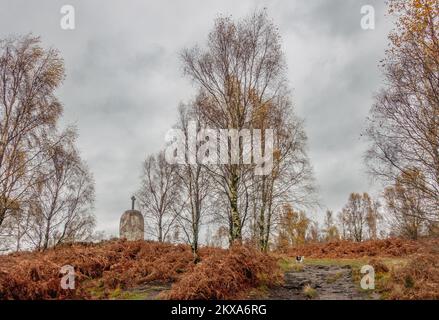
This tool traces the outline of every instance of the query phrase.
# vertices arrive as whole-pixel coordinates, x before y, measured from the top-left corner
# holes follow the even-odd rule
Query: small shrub
[[[313,288],[308,284],[304,286],[303,291],[304,295],[309,299],[312,299],[316,298],[318,294],[316,289]]]

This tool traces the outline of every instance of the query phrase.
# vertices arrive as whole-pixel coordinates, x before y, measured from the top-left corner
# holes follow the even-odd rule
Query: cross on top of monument
[[[134,210],[134,204],[136,199],[134,195],[131,197],[132,203],[132,210]]]

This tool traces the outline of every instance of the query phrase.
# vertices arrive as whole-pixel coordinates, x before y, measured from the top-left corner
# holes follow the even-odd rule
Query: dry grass
[[[200,250],[201,263],[194,265],[190,247],[186,245],[178,245],[141,241],[134,242],[118,241],[109,241],[98,244],[78,244],[60,247],[43,252],[30,252],[0,256],[0,299],[104,299],[111,298],[127,289],[150,283],[175,283],[169,297],[187,299],[201,297],[233,298],[241,294],[242,290],[266,281],[268,284],[273,279],[276,268],[276,260],[247,247],[236,247],[230,251],[213,248],[204,248]],[[76,276],[76,290],[63,290],[60,286],[60,280],[63,275],[59,273],[62,265],[74,265]],[[209,281],[202,279],[207,276]]]
[[[59,247],[45,252],[28,252],[0,256],[0,299],[106,299],[114,297],[122,297],[133,288],[144,285],[162,285],[168,287],[173,284],[169,292],[162,293],[161,298],[180,299],[231,299],[244,298],[252,288],[266,288],[281,281],[281,272],[292,268],[303,269],[302,264],[297,264],[289,258],[298,255],[305,255],[307,264],[347,264],[355,266],[354,270],[358,269],[364,264],[371,264],[375,269],[379,290],[384,298],[397,299],[439,299],[439,240],[423,241],[418,242],[395,239],[364,242],[363,243],[339,242],[324,244],[316,244],[288,249],[288,254],[276,254],[266,255],[250,247],[238,246],[228,250],[213,248],[202,248],[200,252],[201,262],[194,266],[190,246],[141,241],[135,242],[109,241],[98,244],[78,244]],[[74,266],[76,274],[76,290],[64,290],[60,288],[61,267],[68,264]]]
[[[439,299],[439,255],[435,254],[419,254],[412,257],[407,265],[398,269],[394,269],[390,272],[390,276],[387,282],[387,290],[386,297],[390,299],[418,300],[419,299]]]
[[[305,258],[356,258],[380,256],[398,257],[415,253],[422,249],[423,245],[421,243],[414,241],[393,238],[391,239],[366,241],[359,243],[348,241],[338,241],[327,243],[313,243],[286,249],[283,253],[287,254],[289,256],[305,256]]]
[[[0,299],[81,299],[93,298],[93,292],[96,288],[100,288],[100,297],[107,298],[115,288],[125,289],[141,283],[147,283],[153,281],[169,282],[178,279],[183,272],[189,268],[192,263],[192,255],[189,248],[184,245],[161,244],[152,242],[132,242],[117,241],[91,245],[82,244],[60,247],[43,252],[33,252],[14,254],[0,257]],[[63,275],[60,272],[61,267],[68,264],[74,266],[76,275],[76,290],[63,290],[60,286],[60,280]]]
[[[211,255],[195,266],[178,282],[173,285],[171,290],[165,297],[171,299],[228,299],[243,298],[250,288],[275,284],[281,281],[281,274],[276,259],[264,254],[253,248],[241,246],[235,246],[229,250],[216,255]]]

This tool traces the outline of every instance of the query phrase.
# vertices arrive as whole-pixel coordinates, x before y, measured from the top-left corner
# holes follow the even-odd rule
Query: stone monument
[[[144,240],[144,220],[143,216],[140,211],[134,209],[134,206],[136,198],[133,195],[131,198],[132,202],[132,206],[131,210],[125,211],[121,217],[120,222],[120,238],[125,239],[129,241]]]

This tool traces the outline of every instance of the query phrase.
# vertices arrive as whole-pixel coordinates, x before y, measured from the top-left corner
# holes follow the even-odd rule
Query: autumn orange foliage
[[[350,241],[337,241],[326,243],[312,243],[300,246],[292,247],[287,249],[283,252],[290,256],[303,256],[313,258],[355,258],[381,256],[398,257],[415,253],[422,249],[422,243],[415,241],[392,238],[389,239],[364,241],[359,243]]]
[[[103,285],[104,289],[108,291],[117,287],[123,289],[141,283],[146,283],[152,281],[160,281],[164,282],[176,280],[179,276],[192,262],[193,258],[189,246],[138,241],[134,242],[115,241],[92,245],[83,244],[60,247],[43,252],[19,253],[0,257],[0,299],[46,299],[91,298],[90,289],[98,285]],[[61,277],[60,270],[63,265],[69,265],[74,266],[76,275],[76,290],[63,290],[60,286]]]
[[[192,267],[183,278],[172,286],[171,290],[166,296],[167,299],[226,299],[245,298],[245,294],[249,288],[256,287],[260,285],[271,285],[281,281],[281,274],[276,259],[250,247],[240,246],[236,246],[227,251],[224,251],[220,254],[208,256],[200,263]]]
[[[436,239],[424,247],[421,253],[414,254],[406,265],[400,268],[392,269],[390,276],[390,280],[386,289],[389,291],[388,299],[408,299],[412,300],[425,299],[439,299],[439,239]]]
[[[238,246],[230,251],[216,248],[204,248],[200,250],[201,263],[194,265],[192,252],[189,246],[143,241],[132,242],[120,241],[109,241],[98,244],[77,244],[59,247],[42,252],[26,252],[0,256],[0,299],[95,299],[92,293],[97,287],[104,292],[101,298],[107,298],[117,288],[122,290],[153,282],[164,283],[175,283],[169,297],[185,299],[203,297],[232,298],[239,295],[242,290],[262,282],[265,273],[272,273],[276,268],[276,260],[253,249]],[[63,290],[60,285],[61,276],[60,270],[63,265],[74,265],[76,276],[76,290]]]

